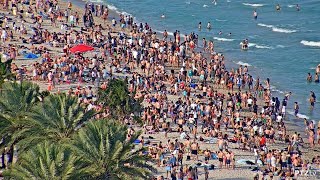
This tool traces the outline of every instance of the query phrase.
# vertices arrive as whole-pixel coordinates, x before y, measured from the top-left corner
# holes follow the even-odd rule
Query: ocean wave
[[[217,37],[213,37],[213,39],[220,41],[226,41],[231,42],[229,41],[234,41],[234,39],[221,38]]]
[[[302,40],[300,43],[306,46],[319,47],[320,47],[320,41],[316,42],[317,41],[310,41]]]
[[[270,86],[270,90],[273,92],[277,92],[281,94],[284,94],[284,92],[276,88],[275,86],[271,85]]]
[[[305,119],[310,119],[310,117],[306,115],[299,113],[298,112],[297,117],[302,119],[307,118]],[[296,114],[292,111],[286,111],[289,113],[287,114],[294,115]]]
[[[226,22],[227,20],[220,19],[216,19],[216,21],[222,22]]]
[[[246,6],[257,7],[261,7],[265,5],[266,4],[257,4],[245,3],[241,3]]]
[[[272,30],[272,31],[276,32],[285,33],[293,33],[298,31],[295,30],[286,29],[282,28],[279,28],[273,25],[269,25],[261,23],[259,23],[256,25],[263,27],[271,28]]]
[[[244,66],[249,66],[247,67],[253,66],[248,63],[242,62],[243,61],[238,61],[236,64]]]
[[[280,48],[285,48],[287,46],[282,45],[278,45],[275,47]]]
[[[272,31],[276,32],[285,33],[293,33],[298,31],[294,30],[293,30],[281,28],[274,27],[273,26]]]
[[[209,7],[208,5],[204,4],[203,6],[204,8]]]
[[[261,23],[259,23],[256,25],[263,27],[273,28],[274,26],[273,25],[269,25]]]
[[[190,1],[188,1],[184,3],[188,4],[192,4],[191,3]]]
[[[112,5],[107,5],[108,9],[114,11],[118,11],[118,8]]]
[[[249,42],[248,47],[252,47],[260,49],[275,49],[273,47],[265,45],[259,45],[255,43],[250,43]],[[240,44],[241,46],[241,43]]]
[[[286,5],[290,8],[292,8],[296,6],[297,5]]]

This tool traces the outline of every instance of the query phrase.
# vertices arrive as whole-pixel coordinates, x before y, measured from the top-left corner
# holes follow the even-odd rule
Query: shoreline
[[[300,127],[295,125],[298,125],[293,123],[295,122],[290,121],[290,119],[288,123],[286,119],[285,124],[288,125],[289,123],[288,129],[292,129],[292,131],[297,131],[301,133],[301,135],[304,135],[304,131],[303,130],[299,130],[302,128]],[[83,14],[83,9],[80,5],[81,5],[81,2],[86,3],[82,1],[80,2],[77,2],[80,4],[78,4],[79,6],[76,6],[77,3],[74,3],[73,4],[72,10],[75,11],[82,12],[82,13],[79,14]],[[64,83],[63,88],[59,89],[59,86],[57,86],[56,91],[66,91],[71,85],[65,84]],[[46,84],[43,82],[37,82],[36,80],[36,83],[41,85],[42,89],[46,89]],[[67,2],[65,1],[63,2],[59,2],[61,6],[61,7],[66,6]],[[227,90],[223,89],[218,89],[219,91],[223,91],[224,93],[228,92]],[[240,158],[242,155],[246,156],[248,153],[246,152],[243,154],[239,154]],[[162,139],[163,137],[162,133],[161,135],[160,133],[158,138]],[[58,53],[61,49],[57,48],[55,53]],[[110,23],[110,15],[108,21],[109,25]],[[227,173],[230,171],[222,170],[226,173]],[[176,136],[176,134],[174,135],[173,134],[171,138],[172,138]],[[128,33],[129,30],[127,29],[123,30],[126,31]],[[21,63],[20,61],[20,65],[23,64],[23,59]],[[249,176],[251,177],[253,173],[252,172]],[[78,85],[76,84],[71,84],[74,86]],[[162,172],[163,174],[163,169],[159,172]],[[315,155],[311,155],[309,158],[313,156]],[[179,96],[175,96],[176,98],[179,97]],[[252,155],[250,152],[249,156]],[[246,171],[247,174],[248,172],[247,171],[251,171],[249,170]],[[260,101],[260,105],[262,104]],[[174,69],[177,70],[177,68]],[[237,153],[239,153],[238,150]],[[75,1],[70,1],[73,2]],[[118,30],[120,29],[119,27]],[[28,62],[31,63],[33,62]],[[228,69],[230,68],[229,66]],[[232,63],[231,61],[230,63]],[[80,23],[81,25],[81,22]],[[180,96],[181,97],[181,94]]]
[[[313,120],[316,124],[317,123],[317,119],[310,119],[310,118],[307,114],[303,114],[299,113],[298,117],[295,117],[293,113],[293,106],[293,101],[289,102],[289,103],[292,107],[288,108],[288,111],[291,111],[291,113],[287,113],[287,121],[291,122],[296,125],[299,126],[295,129],[304,128],[304,123],[303,121],[305,117],[309,120]],[[136,17],[129,13],[124,11],[120,12],[117,7],[111,4],[104,2],[95,2],[87,1],[94,4],[96,4],[110,6],[111,6],[110,12],[111,16],[109,14],[108,20],[112,21],[112,17],[117,17],[122,14],[123,15],[129,15],[133,17],[135,22],[139,23],[141,21],[136,21]],[[226,59],[226,66],[230,69],[234,69],[238,68],[238,66],[242,64],[243,66],[249,64],[239,60],[238,62],[230,59]],[[274,97],[284,97],[291,90],[284,90],[284,91],[276,89],[276,87],[271,85],[271,89],[270,89],[273,96]],[[251,64],[249,68],[250,70],[250,74],[255,76],[254,77],[254,82],[256,77],[259,77],[259,73],[258,70],[255,70],[256,67],[252,68]],[[72,2],[79,7],[83,7],[87,2],[83,1],[73,0],[70,1]],[[160,30],[155,28],[155,31],[157,34],[158,39],[161,39],[162,34],[163,30]],[[224,53],[226,52],[220,47],[216,47],[216,49],[219,49],[218,53],[224,54],[228,57],[228,53]],[[167,32],[169,33],[169,37],[173,37],[173,32]],[[183,33],[181,33],[181,38],[183,38]],[[260,77],[261,79],[264,78],[268,78],[266,77]],[[141,23],[145,23],[146,22],[142,22]]]

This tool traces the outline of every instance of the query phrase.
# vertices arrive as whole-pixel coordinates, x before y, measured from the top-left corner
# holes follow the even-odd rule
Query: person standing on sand
[[[199,147],[198,143],[196,143],[195,139],[191,145],[191,154],[193,155],[194,159],[198,161],[198,153]]]
[[[310,147],[313,148],[314,148],[315,144],[314,142],[315,138],[315,136],[314,131],[310,129],[309,132],[309,136],[308,140],[309,138]]]

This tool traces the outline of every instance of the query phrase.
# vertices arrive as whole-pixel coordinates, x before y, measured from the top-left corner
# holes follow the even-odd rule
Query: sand
[[[252,172],[250,166],[238,164],[236,163],[234,170],[222,169],[215,169],[209,171],[209,175],[210,179],[253,179],[257,172]],[[240,159],[248,159],[253,160],[254,158],[252,152],[244,151],[237,149],[237,144],[229,144],[229,148],[235,153],[235,157],[236,161]],[[29,68],[35,63],[41,61],[41,58],[31,60],[27,60],[20,54],[14,62],[19,68],[23,65]],[[89,84],[84,83],[81,84],[77,83],[72,83],[70,84],[59,84],[51,91],[54,93],[58,91],[67,91],[70,87],[85,86]],[[290,134],[295,131],[300,132],[303,137],[305,138],[304,128],[299,127],[287,120],[286,123],[288,129],[288,133]],[[167,140],[164,136],[164,133],[159,133],[142,135],[145,137],[152,136],[151,142],[154,143],[161,141],[165,144]],[[311,149],[307,148],[302,148],[303,156],[309,160],[313,157],[319,153]],[[47,29],[51,32],[63,32],[60,28],[56,27],[52,27],[49,20],[44,20],[43,28]],[[200,150],[209,149],[212,151],[218,151],[217,144],[208,144],[199,142]],[[29,25],[31,25],[31,19],[24,15],[24,19],[26,20],[26,24],[28,28],[28,35],[22,35],[15,32],[14,37],[16,39],[21,36],[24,37],[28,37],[31,32]],[[50,49],[50,53],[53,57],[58,56],[62,54],[62,48],[49,47],[48,45],[44,45]],[[109,19],[105,24],[100,17],[94,17],[96,24],[101,24],[105,29],[108,25],[112,25]],[[83,9],[73,4],[72,12],[80,12],[80,23],[82,26],[82,17]],[[18,18],[13,16],[12,13],[8,14],[8,11],[1,10],[0,12],[5,14],[9,17],[13,19],[18,25],[22,22]],[[41,90],[47,90],[48,86],[48,82],[33,81],[39,85]],[[278,149],[282,149],[287,146],[283,143],[277,141],[275,145],[274,145],[268,147]],[[179,133],[174,132],[172,133],[168,133],[168,139],[174,140],[175,139],[179,139]],[[155,174],[156,176],[161,175],[165,176],[165,167],[157,167],[158,173]],[[203,168],[199,168],[199,179],[204,179],[204,172]],[[197,161],[191,160],[183,162],[187,165],[193,165],[199,162]],[[63,9],[67,7],[67,2],[59,1],[59,6]],[[9,44],[23,45],[29,47],[32,45],[28,44],[23,44],[19,42],[15,41]],[[213,164],[218,168],[218,160],[210,160],[208,164]],[[117,25],[117,28],[113,28],[114,36],[117,32],[122,31]],[[223,94],[229,92],[225,89],[216,89]],[[179,97],[177,96],[168,95],[168,98],[175,100]],[[199,156],[200,163],[204,162],[203,154]],[[306,177],[299,177],[299,179],[312,179],[313,177],[308,178]],[[250,113],[243,113],[242,116],[250,116]],[[86,56],[91,56],[95,53],[87,53]],[[229,129],[227,133],[231,134],[233,130]],[[123,30],[128,34],[130,33],[128,29]],[[74,29],[79,31],[79,26]],[[197,132],[201,132],[200,126]],[[145,106],[149,103],[144,102]],[[116,74],[118,75],[123,76],[123,74]],[[175,129],[176,125],[171,128]],[[1,41],[1,47],[3,44]],[[141,129],[139,126],[137,129]],[[103,31],[104,34],[107,33]],[[7,44],[10,42],[5,42]],[[186,158],[184,156],[184,161]],[[307,142],[307,139],[304,140]],[[307,147],[309,146],[305,145]]]

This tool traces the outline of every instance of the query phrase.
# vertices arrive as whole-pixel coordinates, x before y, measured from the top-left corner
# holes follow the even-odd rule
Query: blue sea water
[[[263,79],[270,78],[274,94],[280,97],[291,90],[292,94],[288,108],[289,112],[293,112],[293,102],[296,101],[300,104],[300,118],[306,117],[318,121],[320,118],[320,103],[316,103],[315,109],[310,110],[308,99],[311,90],[315,92],[320,102],[320,84],[310,83],[306,83],[306,76],[308,72],[315,74],[315,68],[320,62],[320,0],[283,0],[279,1],[271,0],[250,0],[246,1],[234,0],[217,0],[216,4],[209,0],[109,0],[99,2],[108,4],[110,9],[122,13],[128,13],[135,17],[135,20],[139,22],[148,22],[154,30],[161,32],[165,29],[170,32],[178,30],[182,33],[189,33],[193,31],[199,35],[200,39],[204,38],[215,41],[216,50],[224,54],[229,66],[235,67],[239,64],[245,64],[250,65],[250,70],[256,77],[259,76]],[[249,51],[241,51],[239,44],[245,38],[249,38],[250,46]],[[258,19],[254,21],[253,14],[254,9],[258,12]],[[206,28],[207,22],[211,22],[212,30],[208,31]],[[277,12],[274,7],[280,2],[281,11]],[[198,30],[198,22],[202,22],[202,31]],[[296,11],[296,4],[300,4],[300,11]],[[161,14],[165,14],[166,18],[160,18]],[[221,36],[217,33],[222,30]],[[233,35],[228,36],[229,32]]]

